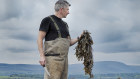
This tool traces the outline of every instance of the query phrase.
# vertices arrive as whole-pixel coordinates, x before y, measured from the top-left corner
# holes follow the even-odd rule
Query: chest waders
[[[50,77],[45,71],[44,75],[44,79],[67,79],[68,69],[68,52],[70,44],[70,40],[66,38],[62,38],[61,35],[60,31],[58,26],[52,17],[50,15],[50,17],[54,24],[57,30],[58,34],[59,37],[54,40],[50,41],[45,41],[44,43],[45,49],[44,47],[45,52],[44,55],[45,53],[46,64],[45,62],[45,67],[47,67],[49,74],[50,72]]]

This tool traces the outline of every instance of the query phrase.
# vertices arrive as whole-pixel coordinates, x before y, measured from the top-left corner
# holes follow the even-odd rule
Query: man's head
[[[61,0],[59,2],[58,0],[55,4],[55,5],[54,9],[55,7],[55,12],[59,12],[59,14],[63,17],[61,18],[66,18],[66,17],[69,13],[69,6],[71,6],[68,2],[64,0],[65,1]]]

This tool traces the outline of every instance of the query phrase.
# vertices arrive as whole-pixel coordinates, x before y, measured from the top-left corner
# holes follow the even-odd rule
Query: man
[[[76,43],[78,41],[77,37],[76,39],[71,39],[70,36],[67,23],[62,20],[62,18],[66,18],[66,17],[69,13],[69,8],[70,4],[66,1],[57,1],[55,4],[55,14],[47,17],[43,19],[40,25],[38,38],[37,42],[38,44],[38,48],[40,55],[40,59],[39,61],[42,66],[47,68],[49,73],[49,74],[45,72],[44,77],[44,79],[67,79],[68,67],[68,54],[69,46],[70,46]],[[43,45],[43,40],[45,37],[44,48]]]

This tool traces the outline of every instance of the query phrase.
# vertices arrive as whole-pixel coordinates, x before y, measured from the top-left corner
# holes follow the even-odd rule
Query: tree
[[[123,79],[120,77],[118,78],[116,79]]]

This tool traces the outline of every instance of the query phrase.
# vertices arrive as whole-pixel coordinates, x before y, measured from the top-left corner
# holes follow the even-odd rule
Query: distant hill
[[[102,73],[100,72],[105,73],[140,73],[140,66],[135,66],[127,65],[123,63],[111,61],[106,61],[102,62],[99,62],[95,63],[95,67],[93,71],[95,70],[95,73]]]
[[[140,66],[136,66],[126,65],[126,64],[114,61],[103,61],[99,62],[95,62],[93,67],[93,71],[92,69],[93,73],[97,74],[101,74],[114,73],[140,73]],[[84,66],[81,64],[73,64],[69,66],[69,74],[84,74],[84,69],[83,71]]]
[[[40,65],[36,65],[24,64],[8,64],[0,63],[0,75],[5,75],[18,74],[43,74],[43,69]]]
[[[103,61],[101,62],[96,62],[94,63],[93,72],[95,74],[99,74],[114,73],[140,73],[140,66],[134,66],[126,65],[122,63],[113,61]],[[22,64],[8,64],[0,63],[0,75],[4,75],[17,74],[43,74],[44,70],[43,69],[40,65],[36,65]],[[84,68],[83,64],[71,64],[73,65],[69,65],[69,74],[84,74],[84,72],[83,68]]]

